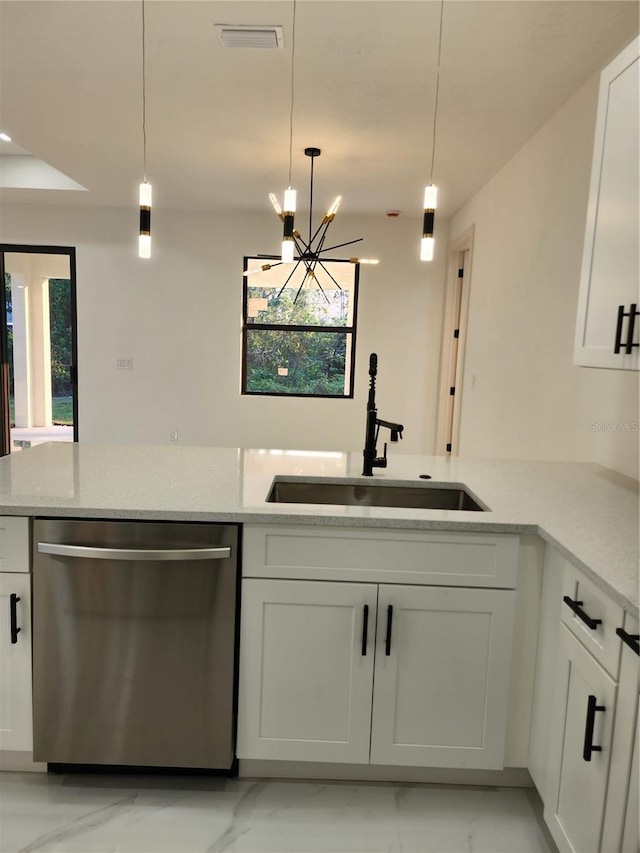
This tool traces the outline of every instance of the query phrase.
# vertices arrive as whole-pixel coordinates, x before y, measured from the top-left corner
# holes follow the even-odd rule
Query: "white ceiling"
[[[293,2],[210,2],[206,0],[146,0],[147,114],[147,174],[154,187],[154,208],[262,210],[270,190],[282,195],[288,172],[290,89]],[[393,208],[417,216],[429,173],[440,1],[434,0],[296,0],[293,136],[293,182],[306,198],[310,165],[302,150],[311,144],[324,150],[316,165],[316,202],[322,206],[341,192],[344,211],[381,213]],[[136,207],[142,164],[141,0],[3,0],[0,4],[0,127],[21,147],[86,187],[88,192],[24,189],[2,189],[2,201]],[[472,0],[445,0],[434,182],[440,186],[441,212],[453,213],[541,126],[566,99],[638,33],[638,3],[633,0]],[[285,50],[234,50],[221,46],[214,29],[216,23],[284,25]]]

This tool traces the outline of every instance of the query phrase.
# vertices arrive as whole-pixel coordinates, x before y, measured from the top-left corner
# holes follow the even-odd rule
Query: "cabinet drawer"
[[[0,572],[30,572],[30,553],[29,518],[8,516],[0,516]]]
[[[573,566],[567,565],[565,569],[561,615],[562,622],[589,651],[610,675],[617,679],[619,668],[621,643],[615,632],[623,623],[624,611],[620,606],[609,599],[607,595]],[[588,620],[594,620],[589,624]]]
[[[243,576],[292,579],[331,580],[473,587],[516,588],[519,536],[445,531],[315,528],[295,526],[246,525],[244,529],[243,552]]]

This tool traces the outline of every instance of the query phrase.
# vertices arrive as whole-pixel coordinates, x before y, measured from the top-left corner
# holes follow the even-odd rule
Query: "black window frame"
[[[250,323],[247,322],[248,298],[248,291],[253,284],[250,276],[243,276],[242,320],[241,396],[264,397],[304,398],[338,400],[353,399],[354,392],[357,318],[360,264],[344,258],[322,258],[325,263],[346,263],[354,266],[352,326],[322,326]],[[341,395],[330,394],[298,393],[268,391],[247,391],[247,336],[249,330],[269,330],[299,332],[316,332],[351,335],[351,349],[349,363],[349,392]],[[247,272],[249,260],[280,261],[280,257],[275,255],[256,254],[243,257],[243,272]]]

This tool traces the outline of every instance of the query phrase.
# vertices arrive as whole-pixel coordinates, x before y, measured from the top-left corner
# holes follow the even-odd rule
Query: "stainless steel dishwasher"
[[[34,522],[33,619],[34,725],[34,760],[51,763],[230,769],[234,759],[237,562],[238,535],[236,526],[194,523],[41,520]]]

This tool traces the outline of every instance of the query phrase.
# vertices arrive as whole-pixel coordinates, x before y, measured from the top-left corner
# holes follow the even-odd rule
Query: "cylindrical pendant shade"
[[[435,185],[430,185],[425,188],[424,199],[424,209],[436,210],[437,205],[437,197],[438,189]]]
[[[433,260],[434,254],[434,237],[423,237],[421,241],[420,260],[423,261],[429,261]]]
[[[147,259],[151,257],[151,238],[149,234],[139,234],[139,257]]]
[[[294,259],[294,249],[295,245],[293,239],[284,239],[282,243],[282,250],[281,259],[283,263],[292,263]]]
[[[150,208],[152,205],[152,185],[146,181],[140,184],[139,193],[139,203],[141,207],[146,207]]]
[[[290,213],[295,213],[296,209],[296,198],[297,194],[295,189],[289,187],[285,190],[284,197],[284,210],[285,214]]]

